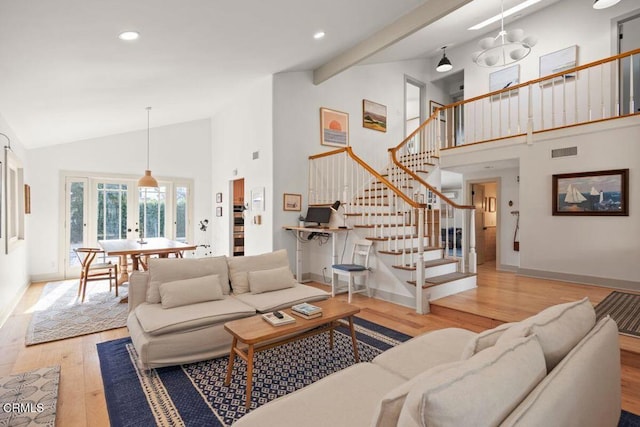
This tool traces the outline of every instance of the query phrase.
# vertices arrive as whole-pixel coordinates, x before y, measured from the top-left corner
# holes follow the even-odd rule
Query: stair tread
[[[409,239],[418,238],[418,234],[409,234],[407,235],[399,235],[380,237],[366,237],[367,240],[377,241],[381,241],[394,240],[405,238],[405,239]]]
[[[433,267],[456,263],[459,261],[455,259],[446,258],[442,258],[444,259],[439,259],[424,261],[424,268]],[[416,265],[415,263],[411,265],[393,265],[393,269],[394,268],[410,271],[416,271]]]
[[[401,255],[404,253],[417,253],[419,248],[415,247],[417,248],[412,248],[402,249],[398,251],[391,251],[379,250],[378,253],[392,255]],[[424,253],[425,252],[439,250],[441,251],[443,249],[440,247],[427,247],[423,248]]]
[[[438,285],[447,283],[464,278],[477,276],[477,273],[467,273],[455,272],[453,273],[449,273],[444,275],[431,277],[426,279],[423,286],[423,289]],[[410,284],[416,286],[416,280],[408,281],[406,282]]]

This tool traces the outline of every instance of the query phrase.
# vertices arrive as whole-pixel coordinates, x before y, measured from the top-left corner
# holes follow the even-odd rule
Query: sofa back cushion
[[[516,338],[533,334],[537,336],[544,353],[548,372],[550,372],[595,325],[596,316],[595,310],[587,297],[581,300],[557,305],[550,307],[537,314],[522,321],[505,331],[498,340],[497,344]]]
[[[286,249],[258,255],[237,257],[232,257],[228,258],[229,273],[231,281],[231,286],[234,293],[239,294],[250,292],[250,288],[248,274],[251,271],[269,270],[280,267],[285,267],[289,268],[289,262]]]
[[[218,275],[222,291],[224,295],[230,294],[229,281],[229,276],[226,256],[220,256],[216,257],[192,258],[151,258],[148,263],[149,271],[149,286],[147,290],[147,303],[161,303],[161,297],[159,288],[160,284],[179,280],[195,278],[212,275]]]
[[[546,375],[545,362],[541,347],[534,335],[524,338],[519,338],[485,349],[462,363],[431,375],[427,371],[419,382],[409,392],[401,412],[398,425],[409,426],[429,426],[454,427],[475,425],[480,426],[498,426]]]
[[[462,353],[461,360],[465,360],[471,357],[478,352],[495,345],[500,336],[508,329],[517,323],[504,323],[492,329],[486,330],[478,334],[469,340]]]
[[[210,275],[197,278],[180,280],[171,282],[167,282],[160,284],[161,303],[163,308],[171,308],[198,303],[223,299],[224,297],[220,283],[219,275]]]
[[[251,294],[256,294],[289,288],[295,286],[296,282],[291,271],[288,266],[267,270],[249,271],[248,274],[248,280]]]

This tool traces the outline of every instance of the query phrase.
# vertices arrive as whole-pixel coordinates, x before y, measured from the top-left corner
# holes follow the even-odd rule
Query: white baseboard
[[[32,275],[31,278],[31,282],[44,282],[61,281],[66,280],[63,276],[56,272],[57,273],[51,273],[36,275]]]
[[[14,295],[3,308],[0,312],[0,327],[2,327],[10,316],[28,288],[31,282],[26,282],[20,287],[19,287]]]
[[[580,275],[531,269],[524,269],[520,268],[516,271],[518,275],[562,281],[598,286],[617,289],[623,289],[636,291],[640,291],[640,282],[631,281],[616,279]]]

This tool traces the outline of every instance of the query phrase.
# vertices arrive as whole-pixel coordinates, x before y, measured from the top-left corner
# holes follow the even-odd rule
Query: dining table
[[[142,262],[141,258],[153,255],[165,258],[172,254],[181,257],[184,251],[195,250],[197,246],[164,238],[147,238],[143,240],[139,239],[123,239],[99,240],[98,243],[107,256],[119,256],[120,260],[120,270],[118,279],[118,285],[128,281],[128,259],[130,257],[133,271],[139,270]],[[142,265],[146,270],[146,265]]]

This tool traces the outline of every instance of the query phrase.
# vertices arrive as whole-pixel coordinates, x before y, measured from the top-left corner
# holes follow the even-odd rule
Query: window
[[[8,253],[15,248],[17,244],[24,240],[24,225],[25,221],[24,214],[24,170],[21,162],[17,156],[10,150],[5,150],[5,161],[6,167],[5,172],[6,194],[6,218],[7,222],[6,251]]]

